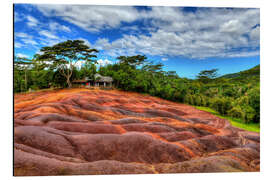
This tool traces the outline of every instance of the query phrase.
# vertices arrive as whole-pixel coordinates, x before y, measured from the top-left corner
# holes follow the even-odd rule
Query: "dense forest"
[[[68,54],[66,48],[62,48],[64,44],[59,44],[52,47],[45,47],[41,49],[42,55],[35,55],[33,59],[15,57],[14,62],[14,93],[25,92],[29,90],[38,90],[53,87],[63,88],[67,87],[71,87],[72,80],[77,79],[81,79],[86,77],[93,78],[95,73],[107,76],[111,76],[114,80],[114,87],[126,91],[133,91],[148,94],[177,102],[198,106],[210,107],[223,115],[239,118],[245,123],[260,123],[260,67],[259,65],[251,69],[237,73],[225,75],[220,77],[217,76],[218,69],[207,70],[199,72],[196,79],[181,78],[175,71],[163,71],[163,64],[148,60],[146,56],[142,55],[132,56],[121,56],[117,58],[117,63],[105,65],[98,68],[95,60],[87,61],[79,68],[71,64],[74,60],[68,62],[67,57],[75,58],[75,60],[86,60],[97,57],[90,53],[98,53],[98,51],[85,46],[81,46],[82,41],[78,41],[76,45],[81,47],[75,50],[84,51],[77,59],[72,54]],[[69,68],[61,69],[62,65],[67,63]],[[59,57],[59,52],[62,57],[58,59],[54,57]],[[47,59],[54,60],[51,64]],[[68,44],[69,48],[74,45]],[[84,59],[82,55],[86,55]]]

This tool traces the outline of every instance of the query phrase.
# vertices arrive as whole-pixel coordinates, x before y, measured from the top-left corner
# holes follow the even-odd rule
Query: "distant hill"
[[[236,78],[238,79],[239,78],[244,78],[254,76],[259,76],[260,74],[260,65],[258,65],[250,69],[243,71],[241,71],[237,73],[227,74],[220,77],[218,78],[234,78],[232,79]]]

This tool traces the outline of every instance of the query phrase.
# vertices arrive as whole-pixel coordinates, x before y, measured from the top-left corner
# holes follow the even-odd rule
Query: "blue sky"
[[[184,77],[193,78],[202,70],[218,68],[219,75],[236,72],[250,68],[260,63],[260,9],[233,8],[196,8],[164,7],[100,6],[74,5],[45,5],[15,4],[14,9],[14,34],[15,40],[14,45],[15,51],[15,55],[22,57],[27,57],[31,58],[34,54],[39,53],[39,49],[44,46],[50,46],[69,39],[81,39],[92,48],[96,48],[100,51],[97,59],[100,65],[104,65],[116,62],[116,57],[123,55],[131,56],[132,55],[142,54],[147,56],[149,60],[156,62],[160,62],[164,64],[164,70],[169,70],[176,71],[180,77]]]

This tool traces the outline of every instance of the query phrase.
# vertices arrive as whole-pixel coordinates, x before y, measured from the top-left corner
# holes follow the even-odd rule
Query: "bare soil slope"
[[[48,175],[109,174],[173,173],[220,172],[259,171],[260,157],[260,137],[258,133],[244,131],[231,126],[227,120],[221,119],[207,112],[198,110],[190,106],[172,102],[149,96],[133,93],[117,91],[110,91],[79,89],[62,90],[15,95],[14,114],[14,171],[16,176]]]

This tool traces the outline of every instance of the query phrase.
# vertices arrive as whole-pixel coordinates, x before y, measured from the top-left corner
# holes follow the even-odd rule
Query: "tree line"
[[[193,80],[179,77],[175,71],[163,71],[163,64],[154,62],[147,59],[145,55],[127,56],[121,56],[117,57],[118,63],[110,64],[97,68],[95,59],[98,51],[89,47],[82,40],[69,40],[50,47],[44,47],[40,49],[41,54],[36,54],[33,59],[15,57],[14,62],[14,92],[26,92],[30,88],[34,90],[56,87],[63,88],[72,87],[72,80],[77,79],[81,79],[86,77],[93,78],[96,73],[106,76],[111,76],[114,80],[114,86],[119,89],[127,91],[131,91],[148,94],[169,100],[192,105],[210,107],[214,109],[223,115],[239,118],[245,123],[260,123],[260,85],[259,66],[247,71],[242,72],[228,76],[217,77],[218,69],[205,70],[198,73],[197,78]],[[83,67],[79,68],[75,65],[80,61],[84,61]]]

